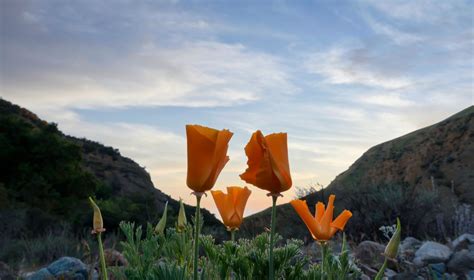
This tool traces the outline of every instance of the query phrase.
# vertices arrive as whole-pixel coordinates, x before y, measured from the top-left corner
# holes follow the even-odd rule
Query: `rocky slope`
[[[304,197],[312,210],[318,200],[326,200],[329,193],[337,194],[336,205],[336,212],[348,207],[354,214],[346,229],[351,233],[361,238],[378,236],[378,226],[392,224],[396,216],[400,216],[405,226],[405,232],[421,237],[427,236],[443,237],[474,230],[473,216],[471,208],[474,203],[474,105],[438,123],[373,147],[366,152],[344,172],[339,175],[323,190]],[[287,237],[307,237],[306,229],[289,204],[278,206],[278,231]],[[242,230],[248,234],[257,233],[269,224],[270,211],[269,209],[246,218]]]

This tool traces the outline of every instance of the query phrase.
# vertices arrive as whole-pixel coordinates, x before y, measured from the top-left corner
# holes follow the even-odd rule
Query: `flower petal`
[[[318,224],[314,217],[312,215],[306,203],[306,201],[300,200],[292,200],[290,203],[293,207],[300,217],[304,222],[314,238],[319,239],[318,229]]]
[[[210,173],[208,178],[204,184],[203,187],[204,190],[208,190],[213,187],[220,173],[226,164],[229,160],[229,157],[227,156],[228,144],[233,134],[233,133],[228,130],[223,130],[218,132],[216,140],[214,154],[212,163],[213,165],[212,171]]]
[[[258,171],[260,170],[261,162],[263,158],[263,150],[261,142],[262,142],[263,138],[261,131],[259,130],[252,134],[251,138],[248,143],[245,147],[245,152],[248,158],[247,163],[248,167],[244,173],[240,174],[240,178],[250,184],[256,185],[256,179]]]
[[[196,192],[203,192],[212,188],[216,181],[219,174],[229,159],[227,156],[228,143],[233,134],[228,130],[219,130],[197,125],[186,125],[188,157],[188,162],[187,185]]]
[[[333,217],[334,205],[335,195],[331,195],[330,194],[328,203],[325,211],[323,216],[320,221],[320,233],[322,237],[322,239],[327,240],[332,236],[331,231],[331,225],[330,227]]]
[[[317,222],[320,222],[322,218],[325,211],[325,207],[324,203],[318,201],[315,207],[315,218]]]
[[[288,154],[287,141],[287,133],[276,133],[265,136],[265,140],[270,154],[273,172],[280,181],[280,188],[278,192],[282,192],[288,190],[292,185],[292,181],[290,173]]]
[[[337,228],[338,229],[342,231],[344,228],[349,219],[353,216],[352,215],[351,211],[347,210],[345,210],[340,214],[339,214],[337,218],[331,223],[331,227]]]
[[[218,131],[216,130],[196,125],[186,125],[188,165],[187,170],[187,186],[196,191],[202,191],[203,186],[213,169],[213,161],[215,146],[214,140],[217,138]]]
[[[241,220],[242,222],[246,204],[251,193],[251,191],[246,187],[244,188],[239,188],[239,190],[236,197],[235,198],[234,202],[235,212],[239,217]]]
[[[229,222],[233,214],[233,208],[231,204],[229,203],[228,199],[228,195],[223,193],[223,192],[219,190],[217,191],[211,191],[214,200],[222,219],[224,224],[227,225]]]

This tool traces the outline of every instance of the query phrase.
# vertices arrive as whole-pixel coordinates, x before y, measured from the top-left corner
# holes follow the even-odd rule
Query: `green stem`
[[[328,246],[326,242],[319,242],[319,243],[321,247],[321,258],[322,256],[321,263],[321,279],[322,279],[326,278],[324,274],[326,270],[325,267],[326,263],[325,259],[326,261],[327,256]]]
[[[108,278],[106,266],[104,252],[101,235],[100,231],[98,234],[97,232],[97,237],[99,246],[100,262],[101,267],[102,279],[103,280],[108,280]]]
[[[195,218],[195,224],[194,251],[194,271],[193,278],[194,280],[198,280],[198,268],[199,248],[199,234],[200,226],[199,228],[200,216],[200,207],[201,195],[197,194],[196,196],[197,202]]]
[[[377,274],[375,278],[375,280],[381,280],[384,274],[384,272],[387,266],[388,262],[387,258],[386,257],[382,266]]]
[[[274,280],[274,264],[273,255],[274,239],[276,223],[276,203],[278,196],[279,195],[272,195],[273,204],[272,205],[271,225],[270,240],[269,262],[269,278],[270,280]]]
[[[235,242],[235,231],[237,230],[233,229],[230,231],[231,235],[231,241],[234,242]]]

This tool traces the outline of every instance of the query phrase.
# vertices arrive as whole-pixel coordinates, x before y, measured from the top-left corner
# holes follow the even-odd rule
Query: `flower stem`
[[[198,268],[199,248],[199,232],[200,228],[199,224],[200,220],[200,207],[201,195],[197,194],[196,194],[197,204],[196,209],[195,220],[195,224],[194,251],[194,266],[193,264],[194,269],[193,280],[198,280]]]
[[[382,266],[378,272],[375,278],[375,280],[381,280],[383,276],[388,263],[388,261],[386,257]]]
[[[99,248],[100,261],[102,277],[102,280],[108,280],[108,278],[106,266],[104,252],[101,235],[101,232],[98,232],[97,235],[98,242]]]
[[[324,273],[325,273],[326,270],[325,269],[327,254],[328,247],[326,242],[317,242],[320,244],[321,248],[321,258],[322,256],[321,263],[321,279],[325,279],[326,278]]]
[[[231,241],[234,242],[235,242],[235,231],[237,231],[233,229],[229,232],[231,233]]]
[[[274,239],[276,223],[276,203],[278,196],[279,195],[272,195],[272,201],[273,201],[272,205],[271,226],[270,238],[269,265],[269,278],[270,280],[274,280],[275,279],[274,274],[274,262],[273,255]]]

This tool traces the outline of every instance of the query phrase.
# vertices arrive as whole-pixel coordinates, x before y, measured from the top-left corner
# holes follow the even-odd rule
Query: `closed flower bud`
[[[168,200],[165,205],[165,207],[162,216],[160,220],[156,226],[154,231],[158,234],[163,234],[165,230],[166,226],[167,218],[167,212]]]
[[[401,224],[399,218],[397,218],[397,225],[395,233],[394,233],[386,247],[384,253],[385,256],[390,259],[395,259],[397,255],[398,251],[398,249],[401,239]]]
[[[94,212],[93,215],[93,228],[92,233],[95,234],[100,233],[105,231],[105,229],[103,226],[103,221],[100,209],[91,197],[89,197],[89,201]]]
[[[180,207],[178,217],[177,227],[178,231],[182,231],[186,228],[187,222],[184,206],[182,199],[180,199]]]

